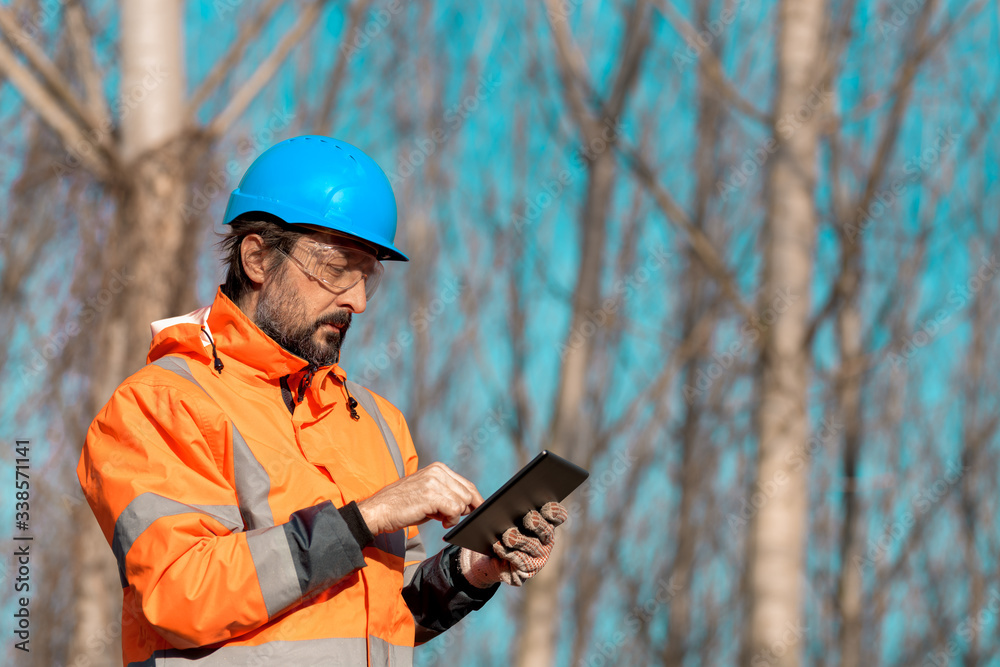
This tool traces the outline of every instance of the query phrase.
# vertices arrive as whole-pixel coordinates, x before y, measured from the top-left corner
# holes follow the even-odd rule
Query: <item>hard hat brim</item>
[[[395,247],[392,243],[367,229],[357,229],[353,221],[337,216],[319,217],[289,204],[255,195],[247,195],[240,192],[238,187],[231,195],[224,218],[224,224],[229,224],[236,219],[250,217],[256,213],[266,216],[274,216],[291,225],[299,225],[319,231],[330,230],[357,239],[362,242],[375,246],[378,250],[378,259],[382,261],[399,261],[406,262],[410,259]]]

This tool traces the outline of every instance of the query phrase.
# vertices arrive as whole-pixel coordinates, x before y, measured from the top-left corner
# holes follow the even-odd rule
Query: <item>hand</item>
[[[357,505],[372,534],[390,533],[405,527],[420,524],[432,519],[441,521],[446,529],[457,524],[463,516],[468,514],[482,503],[483,499],[474,484],[462,477],[440,462],[436,462],[410,475],[390,484]]]
[[[526,514],[522,522],[527,534],[516,527],[510,527],[492,547],[497,557],[491,557],[463,548],[460,553],[459,566],[465,578],[477,588],[487,588],[500,581],[517,587],[541,570],[550,555],[555,542],[555,528],[566,521],[569,512],[558,502],[550,502],[543,506],[540,512],[533,510]]]

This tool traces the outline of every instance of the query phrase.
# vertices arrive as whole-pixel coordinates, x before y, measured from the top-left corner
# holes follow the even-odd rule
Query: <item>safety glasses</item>
[[[332,292],[339,294],[351,289],[361,281],[365,281],[365,290],[366,300],[371,300],[378,287],[384,270],[382,263],[373,255],[362,250],[343,246],[326,244],[311,240],[304,240],[292,249],[292,254],[276,249],[298,266],[304,273],[320,282]]]

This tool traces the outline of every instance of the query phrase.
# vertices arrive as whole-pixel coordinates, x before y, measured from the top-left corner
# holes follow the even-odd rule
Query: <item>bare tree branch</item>
[[[66,6],[65,12],[67,28],[74,56],[74,61],[84,86],[86,107],[96,123],[98,129],[109,128],[111,120],[104,89],[104,83],[102,74],[94,59],[93,37],[87,25],[85,10],[80,0],[75,0]]]
[[[295,23],[282,38],[274,49],[238,91],[232,97],[228,105],[206,126],[206,135],[211,140],[224,134],[243,113],[251,102],[275,74],[290,52],[300,41],[307,32],[314,27],[326,0],[317,0],[308,4]]]
[[[220,59],[212,69],[204,78],[187,103],[185,111],[185,119],[193,119],[204,102],[212,95],[217,92],[221,84],[243,59],[249,45],[260,33],[271,17],[281,4],[281,0],[269,0],[251,20],[243,24],[237,37],[224,57]]]
[[[59,136],[68,149],[88,145],[89,141],[79,123],[67,113],[55,98],[42,85],[29,70],[20,63],[12,50],[4,42],[0,40],[0,72],[6,74],[10,83],[22,94],[26,101]],[[106,178],[109,172],[109,165],[93,151],[76,151],[81,162],[99,178]]]
[[[698,54],[698,66],[703,69],[709,81],[716,89],[723,99],[749,117],[762,123],[770,124],[772,120],[770,115],[758,109],[749,101],[745,99],[726,77],[720,61],[711,49],[705,48]],[[656,0],[656,9],[675,26],[688,43],[698,43],[697,30],[680,14],[669,0]]]
[[[54,64],[35,42],[29,39],[19,32],[17,21],[9,8],[0,6],[0,32],[23,53],[29,65],[37,71],[44,83],[58,99],[63,101],[72,113],[78,117],[83,132],[100,132],[100,123],[72,90],[69,84]]]
[[[753,314],[752,310],[745,304],[725,264],[704,232],[694,226],[685,212],[677,205],[669,194],[657,181],[650,167],[638,152],[626,146],[623,138],[617,137],[617,144],[635,173],[653,196],[658,206],[667,218],[679,225],[686,234],[695,252],[742,315],[749,319]],[[599,122],[588,109],[583,93],[593,91],[582,55],[573,43],[565,22],[551,20],[559,11],[558,0],[546,0],[548,9],[547,14],[557,48],[557,65],[568,105],[584,136],[588,141],[600,132]],[[604,117],[613,118],[620,114],[623,103],[621,92],[613,92],[614,106],[605,106]],[[621,85],[616,81],[613,90],[617,91]],[[629,66],[623,63],[621,73]]]
[[[546,0],[547,15],[557,51],[556,63],[565,98],[572,114],[584,137],[588,142],[599,134],[600,128],[599,123],[587,107],[580,85],[589,82],[589,76],[584,58],[570,36],[567,23],[563,21],[552,20],[562,12],[559,0]]]
[[[748,319],[754,316],[753,310],[744,301],[726,264],[705,233],[693,225],[689,217],[659,182],[646,160],[633,148],[620,141],[619,148],[635,174],[648,190],[663,214],[684,232],[693,250],[728,298],[741,314]]]
[[[330,127],[336,100],[341,88],[348,61],[342,53],[337,59],[334,69],[326,86],[317,121],[317,127],[325,129]],[[344,43],[350,36],[371,4],[371,0],[357,0],[351,4],[349,12],[348,23],[345,27],[341,42]]]

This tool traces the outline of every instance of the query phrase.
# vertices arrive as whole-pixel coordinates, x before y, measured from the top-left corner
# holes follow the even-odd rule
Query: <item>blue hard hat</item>
[[[372,159],[358,148],[345,142],[319,135],[309,135],[291,138],[274,145],[259,156],[248,168],[238,186],[231,194],[224,218],[225,225],[240,217],[257,212],[275,215],[287,223],[331,230],[359,239],[377,247],[379,260],[409,261],[407,257],[393,245],[397,223],[397,212],[395,198],[386,175]]]

